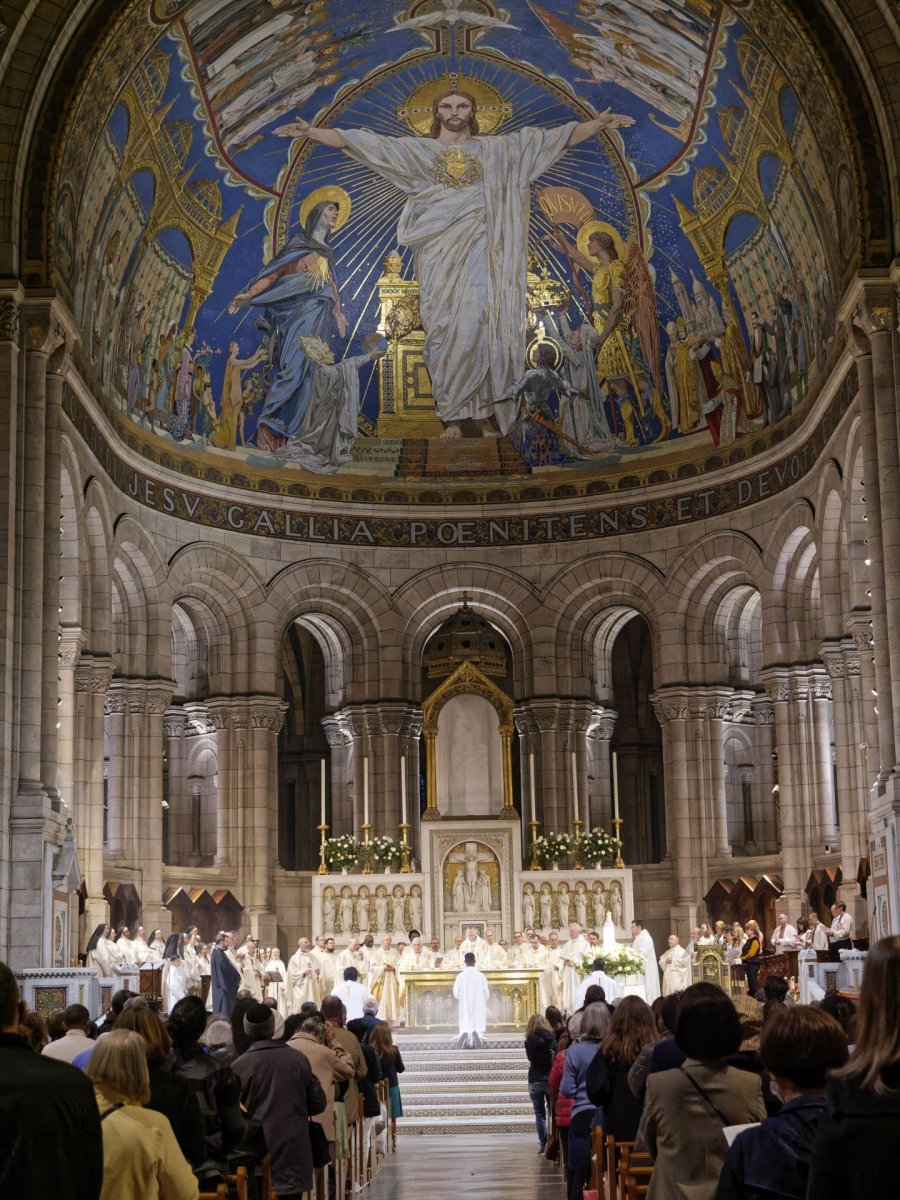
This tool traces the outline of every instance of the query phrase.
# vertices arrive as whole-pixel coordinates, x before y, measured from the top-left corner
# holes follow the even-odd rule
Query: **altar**
[[[540,1011],[539,984],[542,971],[537,968],[484,970],[490,988],[487,1009],[487,1037],[493,1032],[522,1033],[529,1018]],[[453,996],[453,986],[458,974],[454,971],[430,970],[404,973],[406,1026],[423,1032],[444,1031],[456,1033],[458,1029],[458,1003]]]

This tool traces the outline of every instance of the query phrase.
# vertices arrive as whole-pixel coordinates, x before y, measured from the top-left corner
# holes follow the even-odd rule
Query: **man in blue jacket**
[[[214,948],[211,955],[210,966],[211,972],[212,1008],[214,1013],[220,1013],[230,1018],[235,1005],[241,978],[240,973],[228,957],[227,950],[231,944],[231,934],[223,931],[216,935]]]

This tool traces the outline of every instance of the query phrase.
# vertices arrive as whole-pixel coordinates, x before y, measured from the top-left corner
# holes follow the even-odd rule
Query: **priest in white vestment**
[[[563,970],[562,953],[557,932],[553,931],[549,936],[546,951],[547,957],[544,965],[539,987],[541,1004],[543,1010],[550,1006],[562,1008],[562,974]]]
[[[346,1010],[345,1026],[349,1021],[364,1018],[364,1006],[367,1001],[373,1001],[378,1004],[365,985],[359,982],[355,966],[350,966],[345,969],[343,981],[336,983],[332,994],[338,997],[344,1005]]]
[[[576,1007],[580,1009],[584,1005],[586,993],[591,986],[597,985],[603,988],[607,1004],[613,1004],[622,997],[622,989],[618,982],[606,974],[603,968],[603,959],[598,957],[595,961],[593,970],[582,982],[578,990]]]
[[[453,993],[458,1002],[459,1039],[457,1045],[479,1048],[482,1046],[487,1023],[487,1002],[489,994],[489,986],[485,975],[476,968],[474,955],[470,952],[465,955],[464,967],[454,980]]]
[[[662,981],[662,995],[664,996],[683,991],[691,984],[691,960],[685,948],[681,946],[678,934],[671,933],[668,939],[668,949],[660,956],[659,965],[663,972]]]
[[[513,937],[513,944],[507,952],[507,964],[509,968],[527,968],[533,966],[533,961],[531,948],[520,931],[515,931]]]
[[[398,971],[402,975],[407,972],[427,971],[432,968],[433,962],[430,950],[422,945],[421,937],[417,936],[412,939],[410,944],[403,952],[398,963]]]
[[[569,938],[561,948],[562,972],[561,986],[562,992],[562,1007],[571,1014],[577,1007],[577,999],[581,977],[578,967],[589,952],[590,947],[578,924],[573,922],[568,926]]]
[[[320,968],[320,980],[322,996],[332,993],[336,980],[336,962],[335,943],[333,938],[327,938],[322,935],[316,935],[315,944],[310,953]]]
[[[479,935],[474,927],[469,927],[462,942],[460,949],[461,962],[464,962],[464,955],[467,953],[474,953],[477,963],[481,960],[485,943],[483,938]]]
[[[644,965],[645,999],[649,1005],[660,996],[660,985],[659,970],[652,937],[639,920],[633,920],[631,924],[631,930],[633,938],[632,949],[641,954],[645,960]]]
[[[339,979],[343,979],[345,969],[350,966],[355,967],[359,980],[365,980],[368,970],[368,955],[361,949],[359,938],[355,935],[350,937],[346,948],[337,954],[335,965],[336,969],[336,975]]]
[[[285,1020],[289,1014],[288,1003],[289,998],[288,993],[286,964],[281,958],[279,947],[273,947],[265,965],[267,974],[276,978],[267,982],[266,987],[266,997],[275,1000],[277,1011]]]
[[[456,935],[454,939],[454,944],[453,948],[447,951],[441,960],[440,969],[448,971],[458,971],[462,970],[464,964],[462,947],[463,939],[461,935]]]
[[[399,956],[392,944],[392,934],[386,934],[383,938],[379,949],[371,951],[369,955],[369,966],[368,985],[373,997],[379,1001],[379,1013],[382,1019],[389,1022],[399,1022],[403,1016],[403,996],[402,983],[397,971]]]
[[[485,940],[480,962],[478,964],[482,970],[498,970],[505,969],[508,964],[508,958],[507,951],[496,940],[493,930],[487,929],[485,935]]]
[[[275,131],[343,150],[407,196],[397,227],[397,241],[413,251],[421,317],[425,335],[423,353],[431,381],[437,415],[445,425],[444,437],[461,437],[460,421],[473,418],[486,437],[494,433],[493,416],[504,434],[517,416],[516,401],[494,402],[507,394],[521,372],[526,340],[526,271],[532,183],[573,147],[606,130],[633,123],[630,118],[606,112],[594,120],[543,129],[525,127],[503,135],[479,136],[476,101],[469,93],[449,91],[434,98],[431,137],[391,137],[368,131],[317,128],[300,119]]]
[[[302,936],[298,942],[298,949],[287,964],[287,983],[289,995],[288,1006],[290,1013],[298,1013],[303,1003],[312,1002],[318,1006],[322,997],[320,982],[321,969],[318,963],[311,955],[311,945],[308,938]]]

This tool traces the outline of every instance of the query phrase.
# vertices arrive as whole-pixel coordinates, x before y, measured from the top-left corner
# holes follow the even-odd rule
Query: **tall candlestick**
[[[574,822],[580,821],[579,807],[578,784],[576,752],[573,749],[571,753],[571,762],[573,795]]]
[[[363,774],[364,792],[363,796],[364,804],[364,825],[369,826],[369,761],[366,755],[363,764]]]
[[[531,813],[531,822],[536,824],[536,797],[535,774],[535,757],[533,751],[529,753],[530,789]]]
[[[323,757],[321,761],[320,782],[320,789],[321,813],[320,824],[324,826],[326,823],[326,763]]]
[[[407,825],[407,793],[406,768],[406,762],[405,755],[401,755],[400,764],[401,805],[401,824]]]
[[[619,805],[618,784],[617,761],[617,754],[614,750],[612,753],[612,776],[614,820],[619,819]]]

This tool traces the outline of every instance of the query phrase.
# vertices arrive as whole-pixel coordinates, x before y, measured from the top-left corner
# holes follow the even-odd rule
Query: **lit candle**
[[[619,814],[618,776],[617,769],[617,756],[616,752],[612,752],[612,773],[613,799],[614,819],[619,819]]]
[[[369,825],[369,761],[367,755],[363,761],[364,805],[364,825]]]
[[[530,752],[529,757],[530,781],[531,819],[532,822],[536,822],[536,796],[535,773],[535,757],[533,752]]]
[[[571,753],[572,785],[573,787],[573,799],[574,819],[577,823],[579,819],[579,804],[578,787],[577,764],[576,753],[573,749]]]
[[[400,764],[401,802],[401,821],[403,825],[407,824],[407,797],[406,764],[405,755],[401,755]]]
[[[320,825],[326,826],[326,763],[323,757],[321,761],[320,780],[320,790],[321,812]]]

